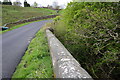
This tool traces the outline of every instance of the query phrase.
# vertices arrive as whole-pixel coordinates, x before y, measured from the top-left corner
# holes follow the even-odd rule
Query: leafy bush
[[[60,20],[55,21],[54,25],[55,33],[56,35],[77,60],[79,61],[82,66],[83,67],[91,74],[93,78],[109,78],[118,79],[120,75],[120,23],[119,19],[120,15],[120,9],[119,11],[120,5],[120,3],[116,2],[117,3],[109,2],[90,2],[80,2],[82,3],[74,2],[70,2],[67,7],[62,14]],[[62,31],[61,29],[62,27]]]
[[[24,7],[30,7],[30,3],[29,5],[27,2],[24,2]]]
[[[2,2],[3,5],[12,5],[12,2],[10,1],[8,2]],[[1,3],[0,2],[0,4],[1,4]]]

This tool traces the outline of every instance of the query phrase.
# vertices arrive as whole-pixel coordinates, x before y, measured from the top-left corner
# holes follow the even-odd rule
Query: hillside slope
[[[26,7],[13,6],[7,5],[2,5],[2,25],[3,25],[7,23],[13,22],[23,19],[27,19],[28,18],[42,16],[56,14],[56,11],[48,9],[40,8]]]

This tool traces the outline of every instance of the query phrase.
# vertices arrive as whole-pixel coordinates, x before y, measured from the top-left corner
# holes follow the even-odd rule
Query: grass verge
[[[45,36],[45,33],[43,27],[36,35],[36,36],[31,42],[28,47],[28,49],[22,59],[19,65],[18,65],[16,70],[12,77],[13,78],[52,78],[53,74],[52,67],[52,62],[49,51],[47,40]]]

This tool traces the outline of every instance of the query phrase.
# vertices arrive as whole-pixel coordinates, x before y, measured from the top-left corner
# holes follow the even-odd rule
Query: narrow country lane
[[[48,22],[52,22],[52,20],[45,20],[43,21],[35,22],[21,27],[5,33],[3,34],[2,35],[2,43],[0,43],[2,46],[2,78],[11,78],[13,73],[14,72],[16,67],[19,63],[27,48],[29,44],[31,39],[35,36],[35,34],[44,24]]]

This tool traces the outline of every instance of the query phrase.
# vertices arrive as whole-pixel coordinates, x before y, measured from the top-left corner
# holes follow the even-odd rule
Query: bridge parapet
[[[49,29],[46,29],[46,33],[49,45],[50,51],[50,52],[52,59],[54,74],[55,76],[53,77],[58,78],[78,78],[82,80],[84,79],[88,79],[89,77],[89,80],[93,80],[91,76],[86,72],[86,69],[85,71],[77,61],[64,46],[53,34]]]

